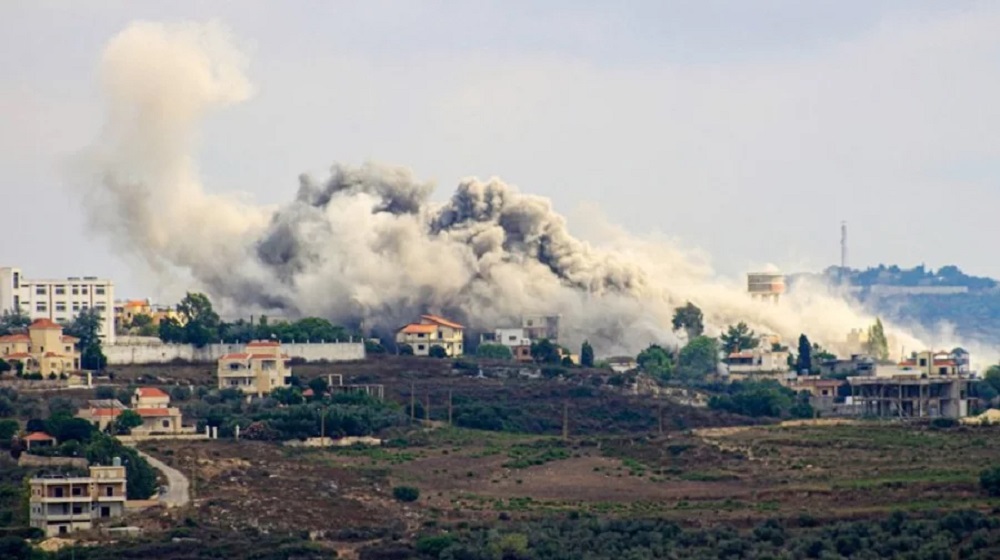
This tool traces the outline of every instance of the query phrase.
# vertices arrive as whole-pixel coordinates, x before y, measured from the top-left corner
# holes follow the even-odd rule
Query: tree
[[[106,367],[107,360],[102,351],[102,342],[99,334],[102,326],[101,312],[94,307],[80,312],[71,324],[65,330],[66,334],[78,338],[77,347],[81,353],[81,369],[101,371]]]
[[[868,330],[868,338],[866,346],[866,350],[870,356],[879,361],[884,361],[889,359],[888,343],[880,317],[876,318],[876,322]]]
[[[406,355],[410,356],[414,355],[414,350],[412,346],[408,344],[400,344],[397,349],[399,355]]]
[[[161,319],[158,329],[158,336],[163,342],[170,343],[183,343],[187,340],[184,329],[176,319],[171,317]]]
[[[26,329],[31,323],[31,319],[19,309],[14,311],[4,310],[0,315],[0,336],[6,335]]]
[[[5,447],[9,446],[13,437],[18,434],[20,428],[18,422],[15,420],[9,419],[0,420],[0,446]]]
[[[561,362],[561,358],[559,348],[547,339],[543,339],[532,343],[531,348],[531,355],[535,362],[540,363],[546,363],[557,364]]]
[[[711,337],[703,336],[697,336],[680,350],[678,357],[678,374],[683,378],[690,381],[703,379],[708,374],[715,373],[717,369],[719,349],[717,341]]]
[[[1000,365],[992,365],[987,368],[984,377],[984,382],[991,384],[996,391],[1000,392]]]
[[[393,494],[394,498],[402,502],[413,502],[419,499],[420,492],[417,488],[408,486],[398,486],[393,488]]]
[[[702,311],[691,302],[687,302],[684,306],[677,307],[673,316],[672,323],[674,331],[683,329],[687,335],[689,341],[703,334],[704,330],[703,317]]]
[[[130,328],[139,329],[152,325],[153,319],[150,315],[144,314],[136,314],[133,318],[129,326]]]
[[[510,348],[501,344],[480,344],[477,349],[476,352],[477,357],[486,359],[501,360],[509,360],[513,358]]]
[[[208,297],[201,293],[188,292],[177,306],[177,311],[182,319],[185,342],[192,344],[198,347],[202,347],[218,339],[219,335],[220,318],[214,310]]]
[[[321,377],[315,377],[308,382],[308,387],[313,390],[316,397],[319,397],[327,393],[329,388],[329,384],[325,378]]]
[[[636,361],[640,369],[649,374],[659,378],[664,381],[668,380],[671,376],[673,372],[673,362],[671,354],[659,345],[652,344],[638,354]]]
[[[993,467],[988,469],[983,470],[980,475],[980,480],[981,488],[990,496],[995,497],[1000,496],[1000,467]]]
[[[14,369],[12,365],[4,359],[0,358],[0,375],[1,375]]]
[[[131,433],[131,429],[142,425],[143,421],[140,415],[132,409],[122,411],[122,412],[115,421],[115,433],[126,435]]]
[[[106,385],[98,386],[95,390],[95,397],[98,399],[115,399],[115,391],[114,387]]]
[[[754,333],[745,322],[740,321],[737,325],[730,325],[725,333],[720,338],[726,355],[743,350],[749,350],[757,347],[759,342]]]
[[[581,366],[584,367],[590,368],[594,366],[594,353],[593,348],[589,342],[590,341],[584,341],[581,347],[581,352],[580,356]]]
[[[50,417],[46,422],[46,432],[54,437],[60,442],[72,440],[86,443],[90,441],[94,434],[95,430],[94,426],[89,422],[80,418],[73,418],[63,414]]]
[[[439,345],[434,345],[430,347],[428,354],[430,358],[447,358],[448,356],[447,352],[445,348]]]
[[[812,348],[810,342],[805,334],[801,334],[798,343],[798,357],[796,363],[796,372],[803,373],[801,372],[809,373],[812,369],[812,365],[811,352]]]

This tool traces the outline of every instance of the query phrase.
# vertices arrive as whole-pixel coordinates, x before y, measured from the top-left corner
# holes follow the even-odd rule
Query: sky
[[[735,276],[771,263],[786,271],[817,270],[839,262],[840,221],[849,225],[849,266],[956,264],[970,273],[1000,277],[1000,265],[988,240],[1000,238],[1000,109],[1000,4],[986,2],[798,1],[474,2],[123,2],[3,2],[0,26],[0,203],[6,235],[0,246],[0,266],[19,266],[29,278],[93,275],[114,278],[119,297],[159,296],[126,255],[87,228],[70,161],[99,136],[106,109],[96,74],[102,48],[132,21],[215,21],[228,28],[248,57],[254,95],[248,101],[206,117],[196,157],[204,185],[211,192],[239,192],[258,203],[280,204],[293,198],[303,171],[322,176],[331,164],[373,161],[408,166],[420,178],[437,183],[436,198],[445,200],[461,178],[498,176],[525,191],[549,197],[575,230],[586,230],[594,210],[635,234],[659,236],[706,253],[719,274]]]

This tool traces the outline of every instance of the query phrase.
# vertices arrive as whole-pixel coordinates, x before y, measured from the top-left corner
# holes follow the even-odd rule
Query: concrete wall
[[[45,467],[66,466],[86,469],[89,464],[87,458],[65,457],[51,457],[32,455],[28,453],[23,453],[18,460],[18,466],[39,467]]]
[[[177,344],[137,344],[135,345],[111,345],[103,347],[103,352],[107,357],[109,365],[149,364],[166,363],[176,360],[205,363],[214,363],[224,354],[244,352],[245,345],[239,344],[215,344],[196,349],[193,345]],[[364,342],[342,342],[340,343],[286,343],[281,346],[282,352],[294,358],[300,358],[310,361],[326,360],[331,361],[361,360],[365,358]]]

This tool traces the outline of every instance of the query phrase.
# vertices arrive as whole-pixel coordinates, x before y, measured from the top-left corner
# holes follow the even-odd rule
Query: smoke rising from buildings
[[[324,316],[334,321],[390,329],[427,311],[445,314],[479,328],[516,324],[522,314],[561,314],[565,342],[575,345],[588,338],[601,353],[632,352],[652,342],[677,343],[670,324],[673,309],[689,300],[703,308],[709,335],[742,319],[760,332],[778,333],[792,344],[800,332],[837,350],[850,329],[869,326],[873,320],[821,286],[797,290],[776,306],[749,300],[743,282],[720,280],[702,260],[669,244],[634,236],[612,226],[604,227],[600,243],[590,244],[570,234],[564,219],[545,198],[523,193],[498,179],[463,179],[445,204],[431,203],[432,185],[417,180],[406,169],[370,163],[354,167],[336,165],[325,179],[302,176],[293,201],[275,208],[261,207],[235,196],[208,193],[201,183],[191,154],[200,119],[210,111],[247,99],[253,91],[244,73],[246,61],[223,28],[215,25],[134,23],[110,41],[102,56],[101,75],[108,102],[107,122],[97,143],[85,153],[83,171],[88,174],[86,203],[92,225],[159,276],[181,271],[224,306],[296,316]],[[914,350],[922,345],[898,329],[893,333],[900,344]]]

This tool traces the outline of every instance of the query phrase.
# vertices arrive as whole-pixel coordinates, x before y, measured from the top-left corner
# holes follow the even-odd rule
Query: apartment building
[[[33,319],[46,319],[63,324],[70,323],[82,310],[93,309],[100,311],[103,319],[100,334],[106,344],[113,344],[115,340],[114,317],[114,286],[111,280],[94,277],[70,277],[65,279],[51,280],[26,279],[19,268],[3,267],[0,271],[0,311],[20,311]]]
[[[245,393],[260,396],[268,394],[275,388],[290,386],[292,372],[289,365],[290,357],[282,352],[280,343],[276,341],[252,341],[246,345],[244,352],[227,354],[221,357],[218,362],[218,389],[235,388]]]
[[[75,345],[78,339],[63,334],[63,327],[48,319],[35,319],[28,328],[28,334],[20,333],[0,336],[0,357],[9,363],[20,362],[24,373],[40,373],[44,376],[66,374],[80,370],[81,355]]]
[[[112,466],[89,466],[89,476],[79,477],[59,475],[30,478],[30,525],[42,530],[49,537],[67,534],[76,531],[92,529],[95,522],[121,517],[125,512],[126,492],[126,470],[117,457]]]
[[[399,346],[405,344],[412,347],[414,355],[427,356],[433,346],[441,346],[448,356],[458,356],[463,354],[464,326],[436,315],[421,315],[420,322],[406,325],[397,331],[396,342]]]

